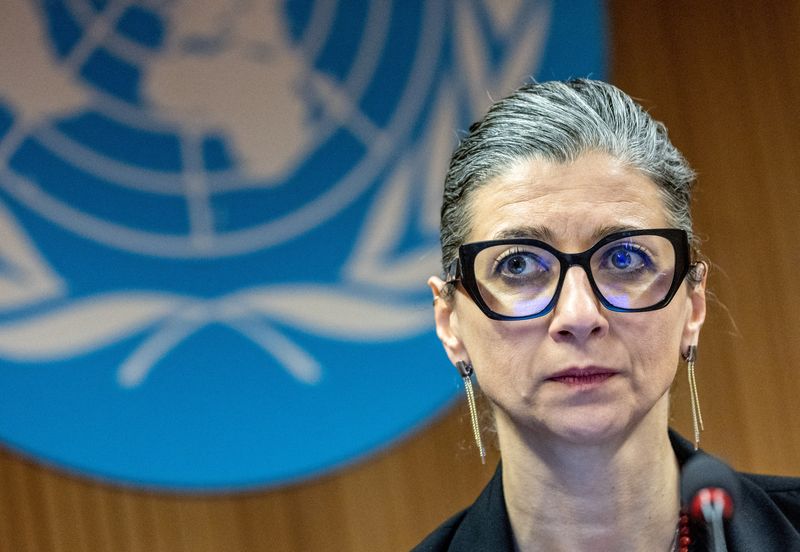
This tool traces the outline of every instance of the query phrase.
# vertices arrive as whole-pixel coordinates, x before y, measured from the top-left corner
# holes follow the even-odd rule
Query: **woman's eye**
[[[633,257],[629,251],[621,250],[617,250],[611,257],[611,263],[617,268],[621,269],[625,269],[629,267],[634,261]]]
[[[529,264],[526,259],[519,255],[515,255],[509,259],[505,262],[505,267],[506,271],[512,274],[518,275],[524,273]]]
[[[539,258],[529,253],[515,253],[507,256],[500,261],[497,266],[497,271],[500,275],[513,277],[526,276],[547,271],[547,267],[543,264]]]
[[[613,249],[607,253],[606,258],[609,267],[621,271],[627,272],[639,270],[647,267],[651,264],[649,256],[646,253],[631,246],[620,246]]]

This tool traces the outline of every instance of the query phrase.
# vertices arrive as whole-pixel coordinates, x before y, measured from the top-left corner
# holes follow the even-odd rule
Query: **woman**
[[[681,465],[695,453],[691,445],[668,430],[669,390],[682,356],[692,365],[706,311],[706,264],[691,260],[692,228],[689,196],[695,173],[668,139],[665,128],[620,90],[599,81],[579,80],[528,85],[493,105],[483,120],[473,125],[453,155],[445,184],[441,231],[444,278],[431,277],[437,333],[451,361],[467,379],[473,372],[493,410],[503,463],[477,502],[436,529],[416,550],[657,551],[706,549],[705,528],[682,517],[679,493]],[[726,525],[729,550],[800,550],[800,480],[736,475],[742,487],[735,518]],[[693,411],[699,424],[699,409],[693,400]]]

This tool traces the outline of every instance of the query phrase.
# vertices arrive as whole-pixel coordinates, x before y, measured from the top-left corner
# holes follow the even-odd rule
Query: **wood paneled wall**
[[[705,252],[714,263],[709,284],[716,298],[700,343],[699,384],[707,426],[703,445],[740,469],[800,475],[800,418],[797,405],[800,388],[800,102],[800,5],[796,2],[618,0],[609,4],[612,80],[640,100],[670,128],[671,135],[700,173],[695,213]],[[0,552],[64,552],[383,551],[406,550],[451,513],[470,503],[492,472],[497,455],[492,451],[490,466],[482,467],[472,451],[464,448],[470,433],[463,407],[459,405],[417,435],[370,460],[319,480],[277,490],[215,498],[149,494],[80,479],[0,451]],[[673,398],[675,426],[687,434],[690,426],[686,390],[681,381]],[[432,369],[452,369],[439,358],[430,360]]]

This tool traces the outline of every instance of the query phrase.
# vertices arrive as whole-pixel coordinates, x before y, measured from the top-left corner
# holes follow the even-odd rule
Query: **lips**
[[[570,368],[557,373],[547,378],[548,381],[552,381],[569,385],[590,385],[602,383],[617,374],[617,371],[610,369],[598,367],[586,367],[584,368]]]

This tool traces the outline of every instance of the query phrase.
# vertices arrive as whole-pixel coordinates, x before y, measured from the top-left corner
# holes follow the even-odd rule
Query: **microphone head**
[[[724,504],[723,515],[726,519],[731,517],[733,510],[733,506],[737,499],[739,491],[739,482],[731,468],[719,460],[706,454],[698,453],[686,462],[681,472],[681,502],[692,517],[702,520],[703,518],[700,505],[702,501],[712,501],[719,500]]]

